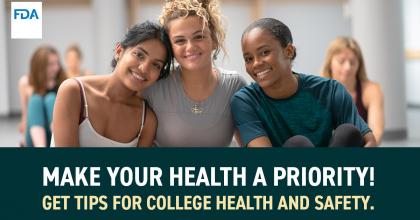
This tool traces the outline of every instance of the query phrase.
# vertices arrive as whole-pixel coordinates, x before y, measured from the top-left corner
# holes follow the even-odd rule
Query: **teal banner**
[[[22,149],[1,148],[0,153],[0,169],[1,173],[0,188],[0,220],[19,219],[68,220],[94,219],[212,219],[216,220],[247,219],[358,219],[419,219],[418,202],[420,195],[420,148],[392,148],[358,149],[343,148],[291,149],[274,148],[258,149],[234,148],[207,148],[193,149],[189,148],[113,149],[97,148],[47,149],[26,148]]]

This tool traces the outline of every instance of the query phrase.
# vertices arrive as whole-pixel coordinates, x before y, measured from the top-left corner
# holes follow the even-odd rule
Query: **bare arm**
[[[234,137],[235,139],[238,144],[238,146],[242,146],[240,147],[244,146],[244,145],[241,140],[239,131],[237,130],[239,129],[235,129],[234,133]]]
[[[20,98],[21,110],[21,120],[19,126],[19,132],[24,133],[26,128],[27,108],[29,97],[30,94],[29,93],[30,87],[27,74],[25,75],[20,78],[18,85],[19,94]]]
[[[267,136],[260,136],[262,137],[258,137],[249,142],[247,146],[250,147],[272,147],[272,143],[271,142]]]
[[[74,79],[68,79],[62,83],[59,89],[54,107],[53,118],[53,126],[55,146],[58,147],[74,147],[79,146],[79,123],[81,100],[81,96],[79,86]]]
[[[153,140],[154,142],[157,126],[157,118],[154,112],[148,107],[147,106],[146,111],[147,111],[145,121],[144,127],[141,134],[140,135],[138,145],[138,147],[149,147],[153,146]]]
[[[371,84],[367,89],[366,87],[366,92],[363,94],[366,94],[366,98],[368,113],[368,125],[372,130],[375,137],[377,141],[377,144],[380,144],[382,137],[384,129],[384,99],[383,94],[378,84]]]

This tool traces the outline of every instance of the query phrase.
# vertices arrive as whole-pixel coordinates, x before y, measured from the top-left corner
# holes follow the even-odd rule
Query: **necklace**
[[[191,112],[195,114],[200,114],[202,113],[204,109],[203,108],[200,104],[195,103],[191,108]]]
[[[188,96],[184,86],[183,84],[184,93],[188,100],[192,105],[190,108],[190,111],[194,114],[198,115],[203,113],[204,111],[203,102],[205,101],[199,101],[201,102],[194,101]],[[212,74],[213,72],[216,76],[216,84],[218,80],[217,71],[216,69],[212,69]],[[180,68],[181,72],[183,71]],[[182,79],[181,77],[181,81],[182,83]]]

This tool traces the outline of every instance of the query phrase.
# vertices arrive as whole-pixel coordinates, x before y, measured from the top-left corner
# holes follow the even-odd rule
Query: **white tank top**
[[[144,126],[146,107],[145,109],[146,104],[143,99],[143,108],[141,126],[140,130],[137,136],[131,142],[127,143],[121,143],[108,138],[101,135],[96,131],[89,120],[89,116],[88,105],[84,88],[82,81],[78,78],[74,78],[79,84],[82,89],[83,98],[84,104],[84,110],[83,114],[85,119],[79,124],[79,145],[82,147],[135,147],[138,145],[138,141]],[[51,147],[55,147],[54,134],[51,141]]]

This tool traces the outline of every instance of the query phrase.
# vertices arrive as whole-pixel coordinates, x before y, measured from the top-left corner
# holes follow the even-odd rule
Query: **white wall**
[[[399,138],[405,138],[407,133],[406,100],[405,71],[403,28],[403,15],[402,2],[398,0],[351,0],[352,35],[358,42],[363,51],[367,73],[370,79],[380,84],[384,95],[385,132],[384,139]]]
[[[329,42],[338,36],[351,35],[351,24],[349,18],[344,17],[342,1],[287,1],[265,0],[264,7],[263,16],[268,17],[272,17],[278,19],[287,25],[291,30],[295,45],[297,49],[297,56],[294,63],[294,71],[311,74],[318,75],[322,65]]]
[[[10,14],[7,19],[8,31],[7,36],[9,47],[8,53],[7,53],[9,68],[8,74],[10,106],[10,112],[20,112],[20,105],[17,85],[20,77],[29,72],[29,64],[31,56],[37,47],[43,44],[49,44],[57,48],[61,56],[62,62],[64,53],[68,45],[72,43],[78,43],[82,50],[84,58],[83,68],[93,69],[94,59],[93,55],[94,51],[93,44],[94,38],[93,26],[91,9],[87,6],[80,5],[76,6],[70,6],[66,5],[65,7],[47,6],[43,5],[43,40],[14,39],[10,39]],[[109,57],[109,63],[110,61],[112,57]],[[0,83],[4,81],[2,79]]]
[[[6,39],[8,39],[10,35],[6,35],[9,33],[7,33],[5,28],[0,28],[0,116],[3,115],[7,115],[9,112],[9,97],[8,92],[9,94],[8,83],[8,78],[7,57],[7,50]],[[4,2],[0,2],[0,27],[6,27],[6,11],[4,6],[5,6]]]
[[[112,72],[111,61],[114,57],[114,52],[115,46],[123,37],[128,28],[126,8],[126,1],[118,0],[93,0],[92,7],[92,14],[93,18],[88,21],[93,21],[93,26],[88,33],[94,36],[93,44],[94,48],[95,67],[94,69],[96,74],[108,74]]]

